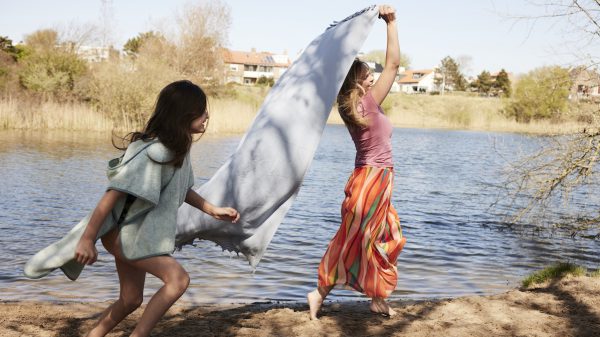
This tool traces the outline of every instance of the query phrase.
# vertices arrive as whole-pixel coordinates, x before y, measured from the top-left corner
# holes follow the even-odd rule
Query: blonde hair
[[[363,118],[358,110],[358,104],[361,97],[364,93],[364,89],[359,85],[364,76],[365,71],[369,69],[368,65],[364,62],[356,58],[353,63],[344,81],[337,97],[338,109],[341,118],[349,129],[354,129],[366,127],[368,124],[365,118]]]

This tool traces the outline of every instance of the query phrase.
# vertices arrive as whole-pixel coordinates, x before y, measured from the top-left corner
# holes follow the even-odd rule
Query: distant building
[[[272,78],[276,81],[287,69],[292,63],[287,53],[281,54],[276,54],[268,52],[256,52],[254,48],[249,52],[228,50],[227,48],[222,50],[223,61],[225,65],[224,83],[234,83],[250,85],[255,83],[260,77]]]
[[[600,97],[600,75],[596,71],[590,70],[584,67],[576,67],[570,71],[570,75],[573,82],[573,84],[570,91],[569,98],[577,100],[582,99],[596,98]]]
[[[411,94],[416,93],[429,93],[438,89],[435,83],[435,73],[433,69],[413,70],[407,70],[401,69],[399,76],[398,83],[400,86],[400,92]]]
[[[109,47],[78,46],[76,50],[76,54],[82,59],[88,62],[99,62],[104,61],[109,59],[112,53],[116,51]]]

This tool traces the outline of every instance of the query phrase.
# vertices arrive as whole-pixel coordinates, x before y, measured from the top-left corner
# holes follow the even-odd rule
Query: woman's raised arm
[[[381,104],[389,92],[395,80],[400,63],[400,53],[396,20],[395,9],[387,5],[381,5],[379,9],[380,17],[386,22],[387,28],[387,39],[386,58],[384,68],[380,76],[371,89],[371,93],[377,104]]]

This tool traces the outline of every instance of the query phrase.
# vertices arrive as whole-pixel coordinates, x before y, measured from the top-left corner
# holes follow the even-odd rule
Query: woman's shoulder
[[[364,111],[363,114],[367,114],[373,112],[379,111],[379,106],[376,102],[372,95],[371,91],[369,89],[360,99],[360,105]]]
[[[378,106],[372,94],[371,90],[369,90],[361,97],[361,101],[366,105],[371,105]]]

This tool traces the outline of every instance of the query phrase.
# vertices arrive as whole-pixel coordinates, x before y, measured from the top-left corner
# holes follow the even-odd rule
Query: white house
[[[110,47],[103,47],[87,46],[83,45],[77,47],[76,52],[79,57],[89,62],[99,62],[104,61],[109,59],[111,51]]]
[[[435,77],[435,73],[433,69],[415,70],[402,70],[399,74],[399,78],[398,82],[400,86],[400,91],[410,94],[415,93],[428,93],[432,91],[435,91],[437,87],[434,81]]]

